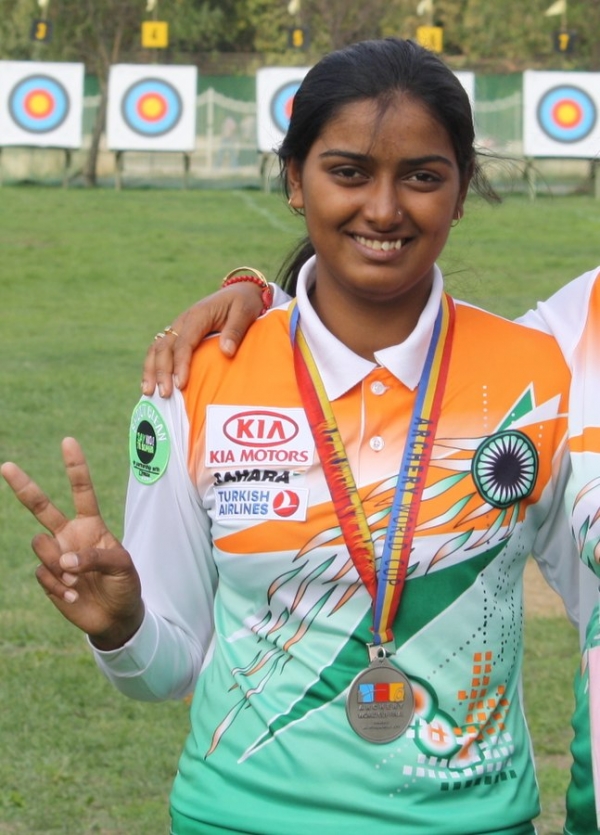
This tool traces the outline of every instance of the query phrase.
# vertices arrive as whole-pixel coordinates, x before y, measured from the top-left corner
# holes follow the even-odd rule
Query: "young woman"
[[[296,96],[290,126],[280,152],[290,205],[305,215],[309,242],[290,265],[288,286],[297,298],[260,318],[230,362],[212,339],[195,351],[186,387],[168,400],[142,398],[131,419],[131,471],[123,547],[101,521],[83,454],[72,438],[63,447],[78,516],[68,521],[16,464],[3,464],[2,475],[50,533],[33,541],[41,563],[37,578],[59,610],[89,635],[101,669],[122,692],[139,699],[178,698],[194,690],[191,725],[171,797],[172,832],[282,835],[422,832],[440,835],[530,835],[539,807],[530,743],[521,703],[522,572],[532,552],[559,586],[573,582],[576,563],[562,499],[569,467],[565,449],[570,374],[554,339],[449,298],[436,262],[476,173],[471,109],[463,88],[441,61],[411,42],[389,39],[358,44],[325,57],[307,74]]]

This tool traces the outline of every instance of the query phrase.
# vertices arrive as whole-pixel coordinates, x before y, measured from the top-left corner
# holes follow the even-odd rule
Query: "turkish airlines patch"
[[[299,408],[283,409],[212,405],[207,407],[207,422],[205,464],[207,468],[261,467],[295,469],[308,468],[313,462],[315,450],[314,442],[304,410]]]
[[[305,488],[295,489],[282,489],[276,486],[268,486],[246,487],[235,485],[224,485],[215,487],[215,517],[217,521],[237,519],[254,520],[276,520],[305,521],[307,513],[308,495],[309,491]]]

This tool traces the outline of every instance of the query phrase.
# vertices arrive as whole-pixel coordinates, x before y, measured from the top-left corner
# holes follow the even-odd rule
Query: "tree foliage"
[[[527,3],[505,0],[501,3],[493,3],[486,0],[439,0],[435,5],[435,17],[444,27],[446,49],[449,54],[461,54],[472,64],[480,62],[496,65],[507,70],[522,70],[526,68],[557,68],[600,69],[598,50],[600,38],[600,2],[596,0],[581,0],[569,2],[565,20],[561,15],[546,17],[545,12],[552,4],[552,0],[531,0]],[[560,55],[554,51],[552,34],[564,25],[578,32],[576,51],[570,56]]]
[[[166,60],[174,62],[192,57],[201,63],[203,54],[219,52],[257,53],[275,58],[289,53],[287,31],[294,24],[309,28],[311,45],[306,55],[311,61],[325,52],[363,38],[391,35],[414,37],[420,24],[435,23],[444,26],[445,55],[462,57],[467,64],[486,63],[505,69],[545,66],[600,70],[600,0],[568,1],[567,28],[578,31],[576,50],[572,56],[557,55],[553,50],[552,33],[564,23],[561,16],[546,17],[544,13],[553,0],[504,0],[500,3],[489,0],[433,0],[433,13],[418,16],[419,0],[299,0],[296,10],[288,11],[290,0],[157,0],[156,15],[170,25],[170,49],[159,57],[140,50],[140,26],[152,14],[146,11],[146,0],[49,0],[47,13],[55,28],[52,43],[40,45],[28,39],[32,20],[42,14],[36,0],[0,0],[0,59],[83,60],[89,71],[105,77],[108,63],[123,56],[137,60]]]

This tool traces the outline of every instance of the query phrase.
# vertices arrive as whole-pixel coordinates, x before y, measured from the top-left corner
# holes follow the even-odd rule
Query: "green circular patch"
[[[140,483],[150,484],[158,480],[166,470],[170,454],[170,440],[166,424],[160,413],[150,401],[141,400],[136,406],[133,412],[130,427],[129,451],[131,468],[134,476]]]

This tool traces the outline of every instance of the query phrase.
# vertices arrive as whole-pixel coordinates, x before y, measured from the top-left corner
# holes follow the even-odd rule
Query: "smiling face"
[[[313,300],[318,313],[335,333],[330,312],[351,318],[368,309],[385,320],[393,315],[413,328],[431,290],[434,264],[446,242],[452,220],[460,216],[468,186],[468,176],[461,176],[453,146],[446,131],[424,106],[406,94],[397,93],[382,114],[379,101],[361,100],[344,106],[326,125],[302,164],[290,159],[288,166],[288,184],[291,206],[304,211],[309,236],[316,252],[317,282]]]

